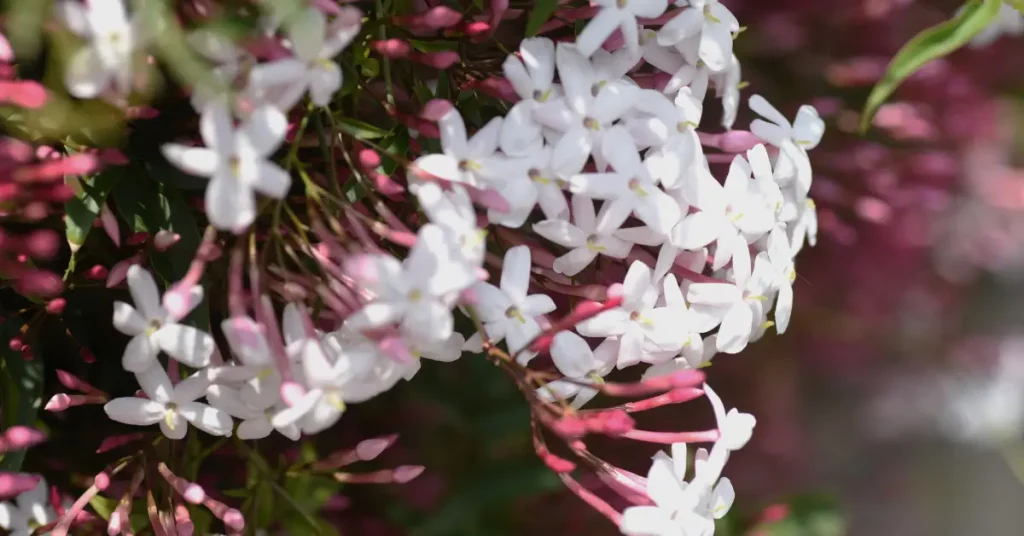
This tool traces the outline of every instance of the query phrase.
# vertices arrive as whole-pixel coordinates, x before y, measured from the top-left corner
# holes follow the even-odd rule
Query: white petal
[[[628,187],[629,176],[618,173],[586,173],[572,176],[569,183],[569,190],[575,194],[582,194],[593,199],[612,200],[618,200],[630,194]]]
[[[704,18],[702,11],[698,9],[685,9],[666,23],[658,32],[658,43],[663,46],[669,46],[677,43],[700,32]]]
[[[777,301],[775,307],[774,319],[776,327],[778,333],[783,334],[786,330],[791,317],[793,302],[793,290],[791,285],[782,285],[779,291]]]
[[[468,156],[477,159],[491,156],[497,150],[503,121],[501,117],[495,117],[480,129],[469,139],[467,147]]]
[[[625,509],[618,528],[624,535],[631,536],[684,536],[683,529],[675,523],[671,517],[671,510],[667,509],[664,510],[654,506],[633,506]]]
[[[445,340],[453,334],[454,320],[450,308],[442,303],[432,300],[410,308],[403,322],[402,326],[405,332],[411,334],[416,340]]]
[[[742,299],[742,291],[735,285],[727,283],[693,283],[688,287],[687,294],[687,300],[692,303],[696,303],[712,305],[728,305],[740,302]]]
[[[583,338],[569,331],[561,331],[554,336],[550,351],[552,359],[557,369],[564,375],[571,378],[583,378],[597,367],[592,350]]]
[[[788,120],[773,106],[762,96],[756,94],[749,97],[748,104],[751,110],[773,123],[780,126],[789,126]]]
[[[164,312],[160,304],[160,295],[155,281],[150,273],[138,265],[134,264],[128,268],[127,279],[129,290],[136,308],[146,320],[158,320],[163,318]]]
[[[623,282],[623,308],[630,310],[637,310],[641,304],[652,283],[650,267],[641,261],[637,260],[632,263],[629,268]]]
[[[149,425],[159,422],[163,419],[166,410],[163,405],[155,401],[134,397],[123,397],[112,400],[104,405],[104,410],[111,419],[122,423],[139,426]]]
[[[263,105],[253,111],[249,117],[241,127],[238,134],[244,141],[248,147],[253,149],[260,157],[270,156],[280,145],[284,138],[288,127],[288,122],[285,114],[273,106]]]
[[[299,87],[304,89],[307,71],[306,63],[294,58],[285,58],[259,64],[253,67],[249,76],[249,86],[255,89],[262,89],[279,88],[285,85],[290,85],[300,81]],[[209,141],[204,138],[209,146]]]
[[[276,199],[283,199],[287,193],[291,185],[291,179],[287,172],[275,163],[269,161],[261,160],[256,163],[256,173],[252,183],[252,187],[263,194]]]
[[[128,335],[136,336],[142,334],[145,330],[147,326],[146,321],[132,306],[120,301],[114,301],[113,323],[114,327],[119,331]]]
[[[552,268],[558,273],[571,277],[576,275],[589,265],[597,257],[598,252],[585,246],[572,249],[567,253],[555,259],[553,263]]]
[[[342,85],[342,73],[340,67],[332,61],[328,61],[319,65],[310,72],[310,97],[313,103],[319,106],[326,106],[330,104],[334,95]]]
[[[583,231],[578,227],[564,220],[546,220],[537,223],[532,226],[533,231],[542,237],[565,247],[571,248],[584,246],[587,238]],[[591,203],[588,199],[587,204]]]
[[[586,57],[590,57],[620,25],[623,21],[623,17],[622,12],[614,8],[603,8],[589,21],[584,29],[576,38],[576,44],[581,54]]]
[[[541,37],[525,38],[520,44],[520,52],[524,63],[533,81],[533,89],[540,90],[549,89],[554,79],[555,69],[555,46],[551,39]]]
[[[161,327],[153,336],[155,343],[166,353],[180,362],[194,368],[200,368],[208,365],[214,349],[214,341],[210,335],[193,327],[179,324],[171,324]]]
[[[535,103],[531,100],[524,100],[516,104],[509,110],[501,126],[499,146],[504,153],[511,156],[529,155],[531,151],[536,151],[543,143],[541,127],[533,118],[533,107]]]
[[[151,336],[145,334],[141,334],[132,338],[126,346],[122,358],[122,368],[129,372],[139,373],[146,370],[155,364],[159,349]]]
[[[658,452],[653,458],[651,467],[648,471],[646,489],[647,494],[657,505],[669,509],[679,505],[682,501],[683,489],[681,482],[676,476],[673,460],[663,452]]]
[[[505,77],[519,96],[524,99],[532,99],[534,90],[534,84],[522,61],[513,55],[509,55],[503,64],[503,70]]]
[[[167,438],[174,440],[181,440],[186,436],[188,429],[187,421],[177,412],[172,412],[167,414],[167,418],[160,421],[159,424],[161,431]]]
[[[726,477],[722,477],[714,488],[712,510],[712,514],[715,519],[721,519],[727,514],[735,500],[735,492],[730,480]]]
[[[326,18],[320,10],[310,7],[293,14],[288,19],[288,36],[295,54],[299,58],[308,61],[315,59],[323,46],[326,29]]]
[[[640,88],[633,84],[622,81],[613,81],[606,84],[599,92],[593,105],[592,116],[602,124],[609,123],[623,116],[634,105],[641,94]]]
[[[313,389],[308,392],[293,405],[289,408],[284,409],[275,414],[271,420],[273,427],[279,429],[283,427],[289,426],[297,422],[313,409],[313,407],[319,403],[325,393],[319,389]]]
[[[220,162],[220,157],[216,152],[207,148],[197,147],[191,147],[172,143],[161,146],[161,151],[165,158],[173,165],[189,174],[204,177],[212,177]]]
[[[516,305],[523,303],[527,295],[530,277],[531,258],[528,246],[517,246],[508,250],[505,255],[500,280],[500,287]]]
[[[180,404],[177,411],[184,418],[198,428],[212,435],[228,437],[232,434],[233,425],[233,421],[227,413],[221,410],[202,403],[194,402],[188,402]]]
[[[615,308],[601,313],[576,325],[577,330],[581,335],[589,337],[606,337],[610,336],[621,335],[625,330],[629,321],[629,312],[619,308]]]
[[[255,199],[252,191],[247,188],[241,186],[239,182],[227,177],[214,177],[206,188],[205,202],[206,214],[212,225],[218,229],[230,231],[240,231],[246,228],[255,220],[256,214]]]
[[[729,309],[722,321],[717,334],[717,346],[719,351],[730,354],[740,353],[747,345],[753,330],[753,311],[746,303],[738,303]]]
[[[523,313],[528,316],[539,316],[553,312],[557,307],[550,296],[543,294],[535,294],[526,297],[522,306]]]
[[[575,45],[564,43],[559,43],[556,48],[556,64],[562,86],[565,92],[564,105],[578,114],[584,114],[588,112],[588,105],[593,102],[592,87],[594,81],[592,67],[586,56]],[[563,105],[553,102],[541,106],[537,108],[538,119],[542,121],[545,116],[551,115],[547,109]],[[597,20],[596,16],[588,25],[588,29]],[[606,13],[603,9],[601,13]]]
[[[203,110],[200,116],[200,133],[205,146],[223,155],[233,147],[234,139],[234,132],[230,112],[225,104],[214,100]]]
[[[262,439],[268,436],[274,429],[269,419],[261,416],[255,418],[243,421],[238,427],[236,435],[239,439],[244,440]]]
[[[722,71],[728,66],[728,62],[732,55],[733,35],[725,24],[710,24],[705,26],[700,39],[699,52],[700,57],[711,71],[716,72]]]
[[[568,177],[578,173],[583,169],[590,156],[592,148],[592,142],[584,127],[576,126],[566,132],[553,148],[551,160],[551,169],[558,177]]]
[[[674,199],[652,184],[647,190],[647,194],[634,206],[634,212],[636,216],[654,231],[666,235],[672,230],[681,217],[681,210],[678,204]]]
[[[209,404],[226,412],[231,416],[242,419],[253,419],[262,416],[259,411],[247,406],[243,400],[238,390],[222,385],[212,385],[207,388],[206,394],[206,398]]]
[[[419,157],[415,162],[416,168],[432,176],[442,179],[452,181],[459,181],[462,175],[459,169],[459,161],[446,154],[429,154]]]

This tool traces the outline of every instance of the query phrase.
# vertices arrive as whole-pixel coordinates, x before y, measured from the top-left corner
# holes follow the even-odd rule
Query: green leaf
[[[110,168],[101,173],[83,177],[68,177],[66,181],[76,192],[75,196],[66,203],[66,236],[72,247],[81,246],[85,241],[95,221],[98,217],[102,206],[111,190],[123,174],[122,168]]]
[[[37,357],[29,361],[24,360],[19,353],[11,349],[5,344],[2,350],[3,364],[0,370],[0,400],[2,404],[0,415],[3,431],[15,425],[33,426],[41,403],[44,367],[42,357]],[[24,450],[6,452],[0,463],[0,471],[19,471],[26,455]],[[0,325],[0,340],[8,341],[20,334],[25,324],[19,319],[12,317]]]
[[[530,12],[526,28],[526,36],[529,37],[535,36],[540,29],[553,15],[558,5],[558,0],[540,0],[534,3],[534,7]]]
[[[154,164],[133,163],[131,167],[132,174],[128,179],[120,181],[111,192],[118,212],[133,231],[155,233],[161,230],[171,231],[180,235],[180,241],[166,252],[149,251],[153,269],[167,285],[178,281],[184,276],[201,241],[201,236],[191,209],[180,191],[168,185],[168,181],[160,181],[156,178],[174,172],[165,166]],[[209,321],[208,304],[205,300],[185,321],[189,324],[208,331]]]
[[[955,18],[922,31],[904,46],[891,61],[884,76],[872,90],[867,100],[862,114],[860,128],[862,133],[867,131],[875,114],[901,83],[926,64],[934,60],[950,54],[963,46],[973,37],[993,21],[1000,11],[1002,0],[971,0],[963,11]]]
[[[100,517],[105,520],[109,520],[110,516],[117,507],[119,502],[120,501],[99,495],[95,495],[90,499],[89,504]]]
[[[362,121],[348,117],[337,119],[338,128],[348,135],[364,140],[377,139],[381,138],[387,135],[388,131]]]

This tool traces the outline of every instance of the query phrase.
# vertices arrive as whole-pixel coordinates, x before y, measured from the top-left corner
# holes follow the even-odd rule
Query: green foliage
[[[201,241],[201,236],[191,209],[180,192],[172,186],[174,171],[162,164],[148,162],[144,163],[133,163],[128,169],[126,178],[118,182],[110,194],[115,202],[118,213],[134,232],[147,232],[153,234],[164,229],[180,235],[180,241],[166,252],[151,251],[149,256],[154,270],[166,285],[180,280],[188,270],[191,260],[191,253],[196,251]],[[187,323],[205,330],[209,325],[209,304],[205,300],[188,318]]]
[[[957,17],[922,31],[902,48],[891,61],[883,77],[873,89],[867,100],[862,114],[860,128],[863,133],[868,129],[874,116],[882,105],[895,91],[901,83],[929,62],[946,56],[962,47],[973,37],[993,21],[998,14],[1003,0],[971,0],[963,11]]]
[[[109,168],[103,172],[89,176],[77,177],[69,177],[68,182],[76,191],[76,195],[66,203],[66,235],[69,243],[74,247],[83,245],[93,225],[99,215],[100,210],[108,195],[123,174],[122,168]]]
[[[5,344],[0,355],[4,359],[0,370],[0,393],[2,428],[5,430],[13,426],[34,426],[38,410],[41,406],[42,396],[44,364],[40,358],[27,361],[17,352],[9,348],[5,343],[21,333],[24,323],[15,316],[4,322],[0,329],[0,338]],[[0,471],[19,471],[25,457],[25,451],[7,451],[0,462]]]
[[[526,36],[530,37],[535,36],[540,29],[553,15],[558,6],[558,0],[540,0],[535,2],[533,8],[530,12],[526,29]]]

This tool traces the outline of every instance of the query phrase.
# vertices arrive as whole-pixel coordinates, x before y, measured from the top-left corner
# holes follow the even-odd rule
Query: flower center
[[[706,19],[710,22],[715,23],[721,23],[722,21],[711,13],[711,5],[710,3],[704,6],[704,15]]]
[[[340,412],[344,411],[345,407],[346,407],[344,402],[338,393],[333,392],[326,395],[325,399],[329,405],[335,409]]]
[[[592,85],[591,90],[592,96],[597,97],[601,90],[607,85],[608,81],[606,80],[600,80]]]
[[[467,159],[459,162],[458,166],[460,171],[465,172],[469,172],[478,171],[482,168],[477,162]]]
[[[505,316],[510,319],[514,319],[519,321],[521,323],[525,324],[525,318],[521,312],[518,308],[514,306],[510,306],[505,312]]]
[[[145,333],[148,336],[153,334],[161,328],[161,324],[160,320],[153,319],[155,320],[150,320],[146,328]]]
[[[415,303],[420,301],[423,297],[423,292],[419,289],[412,289],[407,296],[408,301]]]
[[[551,93],[550,89],[544,91],[538,90],[533,91],[533,97],[536,102],[542,103],[546,102],[550,97]]]
[[[534,182],[547,185],[552,183],[551,179],[544,177],[539,170],[535,169],[529,169],[528,174],[529,178]]]
[[[616,0],[616,4],[619,9],[624,9],[626,8],[628,4],[628,0]]]
[[[231,172],[231,174],[237,177],[240,175],[241,169],[241,159],[237,156],[231,156],[228,160],[228,166]]]
[[[586,244],[587,247],[590,251],[599,252],[605,251],[607,248],[603,246],[598,243],[598,237],[595,235],[591,235],[587,237]]]
[[[595,119],[588,117],[583,120],[583,124],[585,128],[595,131],[600,131],[600,123]]]
[[[628,183],[628,188],[634,192],[637,195],[641,197],[646,197],[648,194],[642,186],[642,184],[640,180],[636,178],[631,178]]]
[[[677,124],[676,128],[678,133],[685,133],[688,129],[693,128],[697,128],[699,125],[691,121],[682,121]]]
[[[169,429],[174,430],[175,428],[175,419],[178,406],[175,402],[169,402],[165,404],[165,421]]]

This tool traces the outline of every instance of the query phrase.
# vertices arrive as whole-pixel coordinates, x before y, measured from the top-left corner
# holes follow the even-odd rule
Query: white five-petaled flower
[[[350,329],[361,330],[376,328],[391,324],[399,324],[403,332],[416,341],[434,341],[447,340],[453,333],[454,321],[450,310],[456,293],[472,285],[475,280],[474,274],[458,263],[451,260],[448,238],[438,225],[428,224],[420,228],[417,240],[406,259],[402,262],[387,254],[374,255],[368,259],[370,273],[360,281],[376,298],[348,318],[346,323]]]
[[[475,270],[481,267],[486,252],[485,247],[486,231],[477,227],[477,217],[471,201],[465,189],[456,184],[451,185],[450,191],[445,193],[437,183],[428,182],[423,184],[415,185],[414,191],[422,208],[432,223],[439,225],[448,236],[453,258],[462,263],[465,269]]]
[[[234,231],[244,230],[254,221],[256,214],[254,190],[277,199],[283,198],[292,183],[287,172],[269,159],[284,138],[288,121],[281,111],[267,105],[255,110],[239,128],[234,128],[227,108],[221,103],[210,104],[202,113],[200,121],[200,133],[206,147],[193,147],[176,144],[163,145],[163,153],[170,162],[188,173],[211,179],[206,189],[205,206],[209,221],[218,229]]]
[[[494,118],[468,139],[464,121],[457,109],[453,108],[439,120],[441,148],[443,152],[421,156],[414,162],[417,169],[439,179],[483,189],[503,182],[503,177],[511,172],[510,168],[518,161],[509,159],[497,152],[502,119]]]
[[[56,512],[51,506],[48,493],[49,489],[45,480],[41,478],[36,487],[20,494],[11,502],[0,502],[0,528],[5,529],[10,536],[29,536],[34,533],[35,529],[46,525],[58,519]]]
[[[577,37],[576,42],[582,53],[588,57],[598,50],[608,37],[617,29],[621,30],[627,50],[635,54],[639,51],[639,35],[638,18],[656,18],[664,13],[668,5],[668,0],[595,0],[595,4],[601,7],[597,15],[590,20],[584,29]]]
[[[133,265],[128,269],[127,279],[134,306],[118,301],[114,302],[113,324],[116,329],[133,337],[124,350],[121,367],[130,372],[139,373],[158,365],[157,356],[161,350],[175,359],[191,367],[204,367],[209,364],[214,348],[213,339],[206,333],[195,328],[177,323],[204,299],[202,287],[197,286],[190,290],[189,300],[180,317],[171,316],[161,301],[159,291],[153,278],[148,272],[137,265]]]
[[[698,60],[707,66],[713,73],[726,69],[732,56],[733,34],[740,30],[739,23],[729,9],[717,0],[690,0],[690,8],[684,10],[664,25],[658,33],[658,42],[662,45],[675,45],[691,65],[696,65]]]
[[[682,197],[701,210],[685,217],[672,231],[671,239],[673,244],[680,249],[693,250],[715,243],[713,269],[721,269],[731,260],[739,280],[749,275],[750,261],[749,244],[771,230],[775,223],[774,215],[769,209],[751,176],[750,166],[742,156],[737,155],[731,166],[724,184],[718,183],[706,168],[701,166],[691,180],[683,182],[680,192]]]
[[[811,185],[812,175],[811,165],[807,151],[817,146],[823,135],[825,127],[815,108],[809,105],[801,106],[793,123],[789,122],[782,114],[760,95],[752,95],[748,101],[751,109],[766,120],[756,119],[752,121],[750,129],[755,135],[779,148],[781,153],[777,165],[776,175],[783,179],[783,185],[792,180],[799,201],[806,199]]]
[[[552,299],[544,294],[528,295],[531,267],[531,255],[528,246],[516,246],[506,251],[500,278],[500,288],[485,282],[476,283],[472,288],[476,294],[477,300],[473,307],[483,325],[484,331],[491,342],[506,341],[510,353],[514,354],[522,351],[518,359],[521,364],[525,364],[537,354],[523,349],[542,331],[535,317],[554,311],[556,307]],[[466,349],[470,351],[478,351],[482,341],[483,333],[477,332],[466,343]]]
[[[226,385],[210,385],[206,392],[206,398],[210,405],[224,411],[230,415],[241,420],[236,432],[239,439],[246,440],[259,439],[269,436],[275,429],[285,436],[293,440],[299,440],[301,432],[297,424],[291,423],[275,428],[271,421],[275,414],[285,409],[282,402],[275,400],[266,405],[247,397],[237,389]]]
[[[766,314],[767,291],[772,268],[766,253],[760,253],[754,260],[754,268],[749,276],[735,284],[731,283],[691,283],[687,291],[687,300],[691,304],[690,309],[696,329],[703,333],[719,325],[716,344],[717,349],[724,353],[734,354],[743,350],[750,341],[759,333]]]
[[[197,374],[185,379],[173,387],[166,372],[158,365],[136,374],[139,384],[148,398],[134,397],[123,397],[112,400],[103,407],[110,419],[127,424],[141,426],[159,423],[161,430],[165,436],[171,439],[179,440],[185,437],[189,423],[212,435],[221,436],[231,436],[233,423],[231,417],[224,411],[196,401],[204,395],[210,384],[205,375]]]
[[[258,65],[250,71],[249,84],[253,89],[264,92],[268,99],[283,110],[289,110],[299,101],[308,89],[312,102],[319,106],[327,106],[342,83],[342,73],[339,67],[333,60],[352,40],[359,32],[361,21],[361,12],[354,8],[344,8],[332,24],[328,25],[324,14],[318,9],[310,7],[295,14],[287,21],[289,38],[295,57],[281,59]]]
[[[618,229],[608,218],[610,203],[605,203],[599,214],[595,215],[593,202],[590,198],[575,194],[572,198],[572,209],[573,223],[558,219],[544,220],[533,225],[533,230],[539,235],[566,248],[570,248],[569,252],[554,260],[553,269],[557,272],[571,277],[576,275],[593,262],[599,254],[620,259],[626,258],[632,248],[632,244],[613,235]]]
[[[269,346],[265,338],[263,326],[246,316],[237,316],[223,320],[221,324],[222,331],[234,355],[243,367],[250,369],[252,377],[241,388],[244,395],[249,401],[261,408],[271,405],[278,399],[281,380],[272,358]]]
[[[614,172],[580,174],[570,179],[570,192],[604,200],[609,204],[607,217],[609,226],[617,228],[632,214],[657,233],[667,235],[680,219],[682,214],[679,203],[659,187],[661,159],[650,158],[642,162],[636,146],[625,127],[612,127],[605,136],[602,152],[613,168]]]
[[[650,268],[641,261],[633,261],[623,281],[623,298],[620,306],[603,312],[578,324],[576,328],[581,335],[591,337],[619,337],[620,342],[617,363],[619,368],[642,361],[650,361],[652,344],[656,352],[679,350],[683,345],[688,332],[678,329],[677,323],[682,322],[675,307],[656,307],[659,291],[652,281]]]
[[[683,87],[672,102],[662,94],[653,90],[645,90],[636,105],[637,111],[642,112],[643,116],[630,118],[627,122],[627,128],[639,147],[654,147],[648,157],[659,171],[661,184],[667,189],[676,188],[682,181],[690,178],[698,166],[704,165],[705,160],[701,143],[696,132],[702,116],[702,105],[692,94],[690,88]]]
[[[561,331],[554,336],[550,351],[555,366],[565,377],[574,381],[558,380],[547,384],[537,389],[538,396],[548,401],[572,399],[571,407],[578,409],[596,396],[599,391],[593,387],[584,384],[588,382],[600,384],[603,380],[603,376],[609,373],[615,367],[618,353],[618,341],[613,338],[606,339],[597,348],[592,350],[587,342],[578,335],[569,331]]]
[[[93,98],[101,94],[113,82],[119,94],[126,95],[131,92],[133,80],[133,52],[142,42],[142,19],[137,13],[130,19],[126,12],[123,0],[92,0],[84,3],[68,0],[63,0],[57,4],[58,15],[70,31],[89,41],[88,45],[74,54],[66,70],[64,80],[69,92],[77,98]]]
[[[654,504],[650,506],[633,506],[625,510],[619,527],[623,534],[633,536],[687,536],[696,535],[705,536],[713,534],[715,529],[714,520],[723,517],[731,507],[735,497],[734,490],[729,479],[710,474],[699,463],[695,463],[695,475],[689,483],[685,479],[687,464],[687,444],[678,442],[671,447],[672,457],[660,452],[655,455],[646,480],[646,493]],[[704,453],[698,450],[698,458]]]

